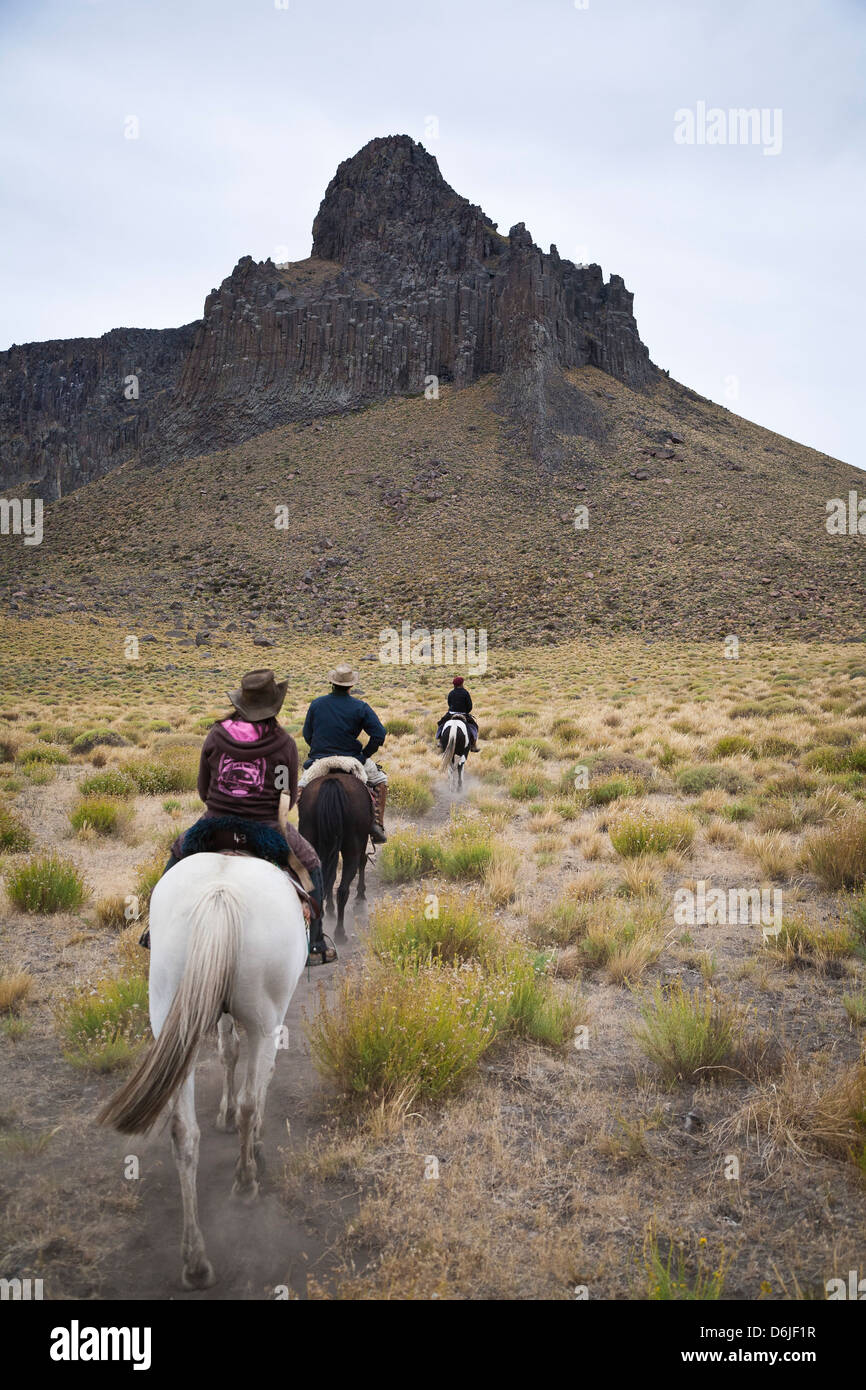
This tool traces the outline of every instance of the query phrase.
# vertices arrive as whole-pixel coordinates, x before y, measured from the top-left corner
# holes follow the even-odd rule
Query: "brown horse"
[[[373,821],[373,809],[370,795],[365,784],[351,773],[330,772],[314,779],[303,789],[298,804],[300,834],[313,844],[321,860],[326,910],[330,916],[334,911],[333,890],[336,877],[338,857],[342,855],[342,872],[337,893],[337,912],[336,935],[344,938],[344,912],[353,879],[358,875],[357,901],[365,901],[366,847]]]

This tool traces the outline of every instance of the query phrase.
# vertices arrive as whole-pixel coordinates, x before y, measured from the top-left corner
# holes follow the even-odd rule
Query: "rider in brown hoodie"
[[[298,752],[294,739],[275,719],[282,706],[289,681],[277,682],[272,670],[257,670],[244,675],[239,689],[229,694],[233,714],[211,726],[201,752],[197,790],[207,809],[198,822],[230,816],[261,822],[285,836],[290,848],[313,879],[313,895],[322,904],[321,863],[315,850],[292,823],[279,824],[280,793],[287,792],[290,807],[296,805],[298,790]],[[332,949],[325,951],[319,919],[311,928],[311,954],[318,951],[326,961],[336,958]],[[181,859],[185,832],[173,842],[166,871]]]

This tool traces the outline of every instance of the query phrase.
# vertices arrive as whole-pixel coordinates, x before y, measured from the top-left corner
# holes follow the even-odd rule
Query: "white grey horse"
[[[155,886],[150,905],[150,1013],[155,1042],[133,1074],[98,1117],[126,1134],[147,1131],[171,1102],[171,1136],[183,1200],[182,1277],[185,1288],[203,1289],[216,1282],[198,1222],[196,1182],[200,1133],[194,1104],[194,1067],[199,1044],[216,1029],[224,1072],[223,1095],[216,1124],[222,1130],[238,1129],[241,1144],[232,1193],[250,1201],[258,1195],[258,1142],[265,1102],[285,1015],[308,956],[302,905],[284,872],[270,863],[253,858],[201,852],[180,861]],[[248,1049],[245,1077],[236,1098],[234,1077],[240,1048],[237,1022],[246,1030]]]

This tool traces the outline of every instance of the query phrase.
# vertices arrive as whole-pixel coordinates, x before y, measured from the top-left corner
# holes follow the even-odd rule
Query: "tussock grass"
[[[39,744],[25,749],[19,753],[17,761],[26,769],[46,765],[63,765],[68,764],[70,760],[66,753],[57,748],[42,744]]]
[[[345,976],[330,1001],[321,996],[320,1008],[308,1027],[315,1066],[346,1096],[406,1105],[418,1099],[434,1099],[458,1084],[492,1044],[507,1015],[508,1000],[476,965],[455,970],[431,964],[415,971],[395,970],[380,966]]]
[[[802,1058],[789,1049],[784,1057],[779,1075],[773,1081],[760,1083],[735,1112],[717,1126],[718,1138],[723,1145],[741,1139],[755,1149],[768,1171],[776,1171],[789,1155],[806,1162],[822,1154],[839,1159],[860,1160],[866,1135],[866,1067],[862,1063],[850,1065],[834,1074],[830,1072],[828,1058]]]
[[[166,864],[167,854],[157,849],[150,858],[138,867],[135,886],[133,891],[138,900],[140,914],[144,914],[148,910],[151,895],[154,888],[161,877]]]
[[[147,979],[142,975],[123,975],[78,988],[62,1001],[56,1013],[56,1023],[61,1037],[64,1056],[72,1065],[99,1072],[108,1072],[132,1062],[149,1036]]]
[[[413,830],[391,832],[379,855],[379,873],[384,884],[396,884],[413,881],[430,873],[436,868],[440,851],[439,843],[432,835],[422,834]]]
[[[6,888],[12,902],[19,910],[30,913],[52,914],[57,912],[77,910],[89,894],[89,889],[83,876],[73,863],[52,853],[33,857],[25,863],[10,870],[6,876]]]
[[[765,949],[790,968],[812,967],[824,974],[839,974],[839,963],[852,954],[855,946],[855,939],[850,929],[842,924],[827,927],[810,922],[803,914],[783,919],[779,933],[774,936],[768,934],[764,940]]]
[[[393,717],[385,721],[386,732],[391,736],[396,737],[401,737],[415,732],[413,723],[409,720],[403,717]]]
[[[7,1014],[18,1014],[30,993],[34,983],[34,978],[29,972],[22,970],[13,971],[0,973],[0,1013]]]
[[[84,778],[79,785],[79,791],[82,797],[87,798],[95,797],[128,798],[136,793],[136,784],[130,773],[117,769],[112,769],[105,772],[94,773]]]
[[[127,901],[121,894],[102,898],[95,905],[96,920],[100,927],[118,930],[125,929],[128,925],[126,914]]]
[[[15,853],[25,851],[30,848],[32,837],[29,830],[21,818],[5,806],[0,805],[0,849]]]
[[[482,880],[493,862],[494,856],[494,844],[490,835],[481,827],[470,823],[458,823],[443,837],[422,834],[412,830],[399,831],[391,835],[382,850],[379,865],[382,881],[388,885],[412,881],[433,873],[452,880]]]
[[[803,862],[823,885],[830,888],[859,888],[866,880],[866,811],[858,809],[836,819],[830,827],[814,832],[804,847]]]
[[[666,1080],[692,1082],[708,1074],[732,1067],[741,1033],[741,1021],[735,1009],[714,991],[703,989],[693,994],[686,992],[679,980],[666,991],[657,983],[651,996],[642,1002],[640,1008],[642,1024],[635,1028],[635,1037],[643,1052],[658,1068]]]
[[[513,799],[523,801],[531,801],[541,799],[552,790],[552,784],[545,776],[527,773],[511,779],[508,785],[508,793]]]
[[[861,1027],[866,1026],[866,987],[855,994],[847,994],[842,997],[842,1003],[851,1021],[857,1026]]]
[[[695,833],[695,824],[687,815],[678,812],[656,815],[646,811],[635,810],[621,814],[610,827],[609,834],[614,848],[625,859],[651,854],[664,854],[671,849],[683,853],[691,847]]]
[[[389,801],[398,811],[409,816],[424,816],[434,805],[434,797],[429,776],[400,773],[395,772],[389,776]]]
[[[479,904],[472,898],[445,895],[431,900],[431,896],[416,896],[408,900],[386,903],[375,909],[370,921],[369,946],[375,955],[403,964],[408,960],[423,961],[434,959],[449,963],[470,960],[491,962],[502,954],[502,931],[484,916]]]
[[[776,830],[763,833],[757,833],[744,836],[741,842],[741,851],[748,858],[756,863],[766,877],[777,881],[791,878],[795,873],[797,865],[797,857],[790,843],[785,838],[781,831]]]
[[[110,836],[123,834],[128,831],[132,818],[131,809],[124,801],[112,798],[91,796],[82,800],[70,814],[70,823],[73,830],[79,833],[91,832],[100,835]]]
[[[657,858],[651,855],[640,855],[634,858],[627,859],[622,867],[622,883],[619,891],[627,896],[636,897],[651,897],[659,891],[662,881],[662,870]]]
[[[497,846],[494,850],[493,857],[484,873],[483,884],[488,897],[495,907],[503,907],[512,901],[516,895],[521,862],[519,855],[513,850],[505,846]]]
[[[199,758],[193,750],[175,749],[166,749],[160,758],[128,763],[126,769],[140,792],[149,795],[161,795],[196,790]]]

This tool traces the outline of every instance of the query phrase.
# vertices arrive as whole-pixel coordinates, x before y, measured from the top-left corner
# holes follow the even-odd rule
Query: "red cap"
[[[459,686],[463,685],[464,681],[464,677],[458,675],[453,678],[453,683],[455,686]]]

